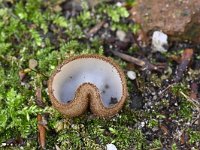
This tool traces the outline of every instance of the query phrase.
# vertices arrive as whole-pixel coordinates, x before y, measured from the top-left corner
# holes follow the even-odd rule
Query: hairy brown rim
[[[48,82],[48,90],[51,102],[56,109],[63,114],[67,115],[68,117],[72,117],[80,115],[85,112],[85,111],[89,105],[92,112],[96,115],[102,117],[110,117],[116,114],[122,107],[126,99],[127,95],[127,88],[125,76],[123,72],[119,66],[110,58],[108,58],[104,56],[93,54],[83,54],[85,55],[75,56],[70,58],[66,60],[55,69]],[[74,60],[80,59],[84,59],[85,58],[93,58],[102,60],[107,62],[113,66],[117,71],[120,77],[123,90],[122,95],[119,101],[115,104],[109,107],[104,106],[97,88],[94,84],[89,83],[85,83],[79,86],[75,93],[75,98],[68,103],[63,103],[56,99],[53,93],[52,85],[55,75],[60,71],[63,66]],[[88,98],[84,101],[80,101],[82,100],[78,98],[86,95],[83,94],[85,93],[80,93],[80,91],[84,91],[83,87],[91,89],[93,89],[91,94],[97,98],[90,99],[90,103]]]

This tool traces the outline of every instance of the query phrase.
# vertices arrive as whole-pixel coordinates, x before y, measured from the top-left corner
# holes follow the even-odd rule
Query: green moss
[[[88,38],[87,32],[101,21],[106,21],[109,27],[112,31],[121,30],[135,33],[139,30],[140,26],[132,23],[123,23],[123,20],[128,19],[129,14],[125,7],[121,7],[107,3],[101,3],[92,10],[83,2],[83,11],[73,17],[66,18],[61,10],[54,10],[60,5],[61,1],[45,1],[39,0],[17,1],[7,1],[5,2],[0,0],[0,92],[0,143],[19,137],[23,137],[25,141],[24,149],[38,149],[37,136],[38,132],[36,119],[38,113],[49,113],[48,128],[46,138],[47,148],[52,149],[56,145],[63,149],[104,149],[106,144],[113,143],[119,149],[148,149],[147,141],[142,129],[138,129],[136,124],[145,118],[148,120],[148,127],[151,128],[158,126],[158,120],[166,117],[156,110],[160,106],[156,106],[155,113],[142,110],[135,111],[130,109],[129,104],[130,98],[119,114],[111,119],[103,119],[95,118],[89,113],[73,119],[65,118],[52,107],[47,91],[47,84],[48,78],[57,65],[70,56],[84,54],[104,54],[103,42],[101,37],[95,35],[91,38]],[[183,100],[181,106],[179,115],[185,118],[191,119],[192,106]],[[46,107],[42,110],[36,103],[36,90],[38,87],[42,88],[42,97]],[[145,79],[141,76],[137,76],[137,83],[140,91],[143,91],[147,87]],[[183,85],[179,84],[172,87],[172,92],[176,95],[181,90],[187,93],[188,89]],[[199,134],[196,132],[190,132],[190,144],[198,142]],[[38,66],[33,70],[29,69],[29,59],[34,59],[38,62]],[[155,86],[160,86],[161,82],[154,73],[150,79],[155,82]],[[118,58],[114,58],[117,63],[119,63],[122,68],[126,68],[127,63]],[[154,140],[151,148],[158,148],[162,146],[159,140]],[[129,92],[137,91],[130,80],[128,82]],[[19,71],[26,71],[25,79],[21,81],[19,75]],[[128,52],[133,53],[140,50],[135,47],[131,47]],[[169,104],[168,100],[162,99],[161,104],[167,107]],[[128,0],[129,5],[133,5],[133,0]],[[12,149],[20,149],[18,146]]]
[[[172,150],[178,150],[176,143],[173,143],[172,146]]]
[[[189,102],[186,100],[182,100],[180,106],[179,115],[184,118],[188,120],[191,120],[192,119],[193,105]]]
[[[51,129],[47,131],[47,148],[52,148],[57,144],[60,148],[79,149],[83,148],[98,149],[103,149],[107,143],[115,143],[117,147],[127,149],[133,141],[134,137],[133,133],[135,129],[126,127],[126,123],[135,124],[135,119],[130,114],[126,114],[117,117],[113,120],[108,121],[100,119],[87,120],[87,117],[80,119],[79,118],[69,119],[69,121],[64,123],[64,127],[57,131],[58,123],[63,117],[56,111],[50,107],[50,101],[46,90],[47,86],[45,83],[53,70],[59,64],[65,59],[73,55],[86,54],[90,53],[103,54],[103,43],[99,37],[95,37],[83,43],[81,39],[86,38],[85,29],[90,29],[100,21],[106,17],[111,18],[112,21],[117,23],[118,28],[122,28],[127,31],[128,26],[125,26],[119,22],[120,19],[129,16],[128,12],[125,8],[108,5],[106,5],[106,10],[102,4],[98,7],[97,11],[91,12],[84,2],[84,9],[81,13],[74,17],[67,19],[63,16],[62,12],[54,12],[53,7],[58,4],[51,2],[44,2],[40,0],[30,0],[26,2],[22,1],[11,1],[12,8],[5,3],[1,3],[0,14],[0,36],[1,34],[0,44],[0,103],[1,114],[0,119],[1,123],[0,128],[0,142],[4,142],[9,139],[21,136],[26,139],[25,148],[29,149],[30,147],[37,148],[37,140],[30,140],[32,137],[37,138],[37,122],[36,117],[38,113],[49,113],[48,127]],[[42,87],[43,100],[46,105],[44,109],[39,108],[35,102],[35,91],[37,87]],[[39,63],[33,72],[29,68],[28,62],[30,59],[34,59]],[[28,70],[25,81],[21,82],[19,75],[19,70]],[[118,61],[122,66],[126,66],[124,62],[120,60]],[[55,136],[50,135],[56,130]],[[105,10],[104,12],[98,10]]]
[[[151,150],[163,149],[162,148],[163,146],[160,140],[161,139],[157,139],[153,141],[151,146],[150,147]]]
[[[190,144],[194,144],[196,142],[200,142],[200,131],[193,131],[189,129],[188,134],[189,132],[189,138],[190,136],[189,142]]]
[[[128,11],[125,9],[127,8],[115,6],[105,5],[104,9],[102,6],[102,11],[110,17],[113,22],[118,22],[120,21],[120,17],[128,17],[129,15]]]

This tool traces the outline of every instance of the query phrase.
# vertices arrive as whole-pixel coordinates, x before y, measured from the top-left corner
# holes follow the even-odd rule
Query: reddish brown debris
[[[191,60],[193,55],[193,49],[185,49],[182,54],[181,59],[181,61],[176,70],[176,74],[174,78],[174,82],[179,82],[182,78],[184,74],[185,70],[186,71]]]
[[[189,138],[188,134],[184,131],[183,132],[180,139],[181,144],[184,144],[188,142]]]
[[[181,62],[182,60],[182,62],[185,61],[190,61],[193,55],[193,49],[185,49],[182,54]]]
[[[46,130],[45,126],[46,124],[44,120],[42,115],[40,114],[37,115],[38,127],[38,133],[39,131],[38,136],[38,140],[39,144],[42,149],[45,149],[46,137]]]
[[[160,125],[160,127],[164,135],[168,135],[169,133],[169,132],[166,126],[162,125]]]

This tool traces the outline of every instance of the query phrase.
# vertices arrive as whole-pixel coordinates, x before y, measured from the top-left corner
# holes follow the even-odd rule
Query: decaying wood
[[[42,149],[45,149],[46,137],[46,128],[45,127],[46,123],[45,123],[42,115],[40,114],[37,115],[38,127],[38,133],[39,131],[38,136],[38,140],[39,144]]]
[[[166,67],[165,64],[160,64],[156,65],[152,64],[148,61],[147,60],[143,60],[136,58],[132,56],[130,56],[126,54],[116,51],[110,50],[114,55],[119,57],[127,61],[135,64],[143,68],[141,69],[144,70],[152,70],[161,71],[161,69],[164,69]]]

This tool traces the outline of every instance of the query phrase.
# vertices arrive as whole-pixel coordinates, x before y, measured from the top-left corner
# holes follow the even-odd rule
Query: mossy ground
[[[194,106],[183,97],[176,93],[180,90],[187,94],[189,82],[196,81],[199,85],[199,74],[198,70],[190,70],[190,75],[178,85],[174,86],[169,93],[169,97],[165,97],[158,101],[154,100],[152,93],[161,86],[161,74],[154,72],[150,74],[135,68],[138,76],[136,83],[128,80],[129,92],[130,96],[127,100],[126,104],[121,112],[111,119],[103,119],[97,118],[88,113],[84,115],[73,119],[65,118],[55,110],[51,106],[47,91],[47,81],[55,67],[70,56],[75,55],[92,53],[110,56],[109,49],[126,50],[126,53],[138,55],[139,50],[133,42],[131,35],[128,41],[122,42],[116,39],[115,34],[116,30],[123,30],[128,36],[132,33],[137,31],[138,26],[128,19],[129,13],[124,7],[116,5],[116,2],[101,2],[94,6],[89,7],[88,2],[80,2],[81,10],[66,10],[64,1],[60,0],[56,1],[28,0],[29,1],[0,0],[0,141],[2,149],[38,149],[38,144],[37,113],[46,114],[47,118],[47,122],[46,149],[55,149],[56,145],[62,149],[104,149],[106,144],[111,143],[115,144],[118,149],[160,149],[164,147],[175,149],[180,147],[180,140],[173,136],[184,129],[184,133],[190,138],[182,145],[198,149],[199,145],[200,133],[191,123],[195,117]],[[130,108],[135,93],[143,98],[144,107],[135,109]],[[91,29],[102,21],[106,21],[105,26],[92,36],[88,34]],[[37,100],[36,92],[38,88],[42,88],[42,100],[45,106],[42,108],[38,105]],[[112,57],[126,70],[134,69],[132,65],[128,64],[116,57]],[[181,50],[161,55],[167,60],[172,53],[178,54]],[[31,69],[30,59],[34,59],[38,63],[36,67]],[[194,57],[194,61],[199,61],[199,51]],[[173,61],[169,61],[170,68],[175,68]],[[165,75],[166,79],[171,75],[169,70]],[[149,57],[151,61],[156,61],[151,54]],[[168,112],[169,108],[173,106],[173,110]],[[19,78],[25,76],[22,81]],[[173,105],[177,103],[177,108]],[[131,0],[127,3],[131,4]]]

